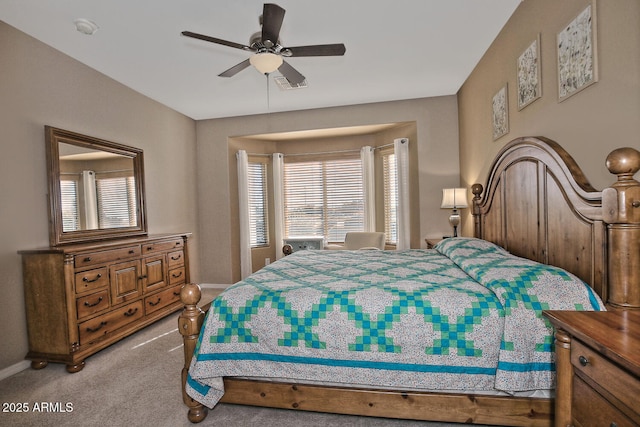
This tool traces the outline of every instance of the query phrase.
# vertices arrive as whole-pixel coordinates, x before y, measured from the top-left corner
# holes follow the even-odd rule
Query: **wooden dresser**
[[[556,329],[557,374],[558,378],[556,392],[556,426],[594,426],[617,427],[640,426],[640,311],[636,310],[604,312],[545,311],[544,315],[549,319]]]
[[[77,372],[83,368],[87,357],[182,307],[179,296],[182,285],[189,281],[189,269],[187,240],[190,234],[170,234],[113,240],[40,249],[20,251],[22,257],[29,349],[26,358],[32,360],[33,369],[44,368],[48,362],[66,363],[68,372]]]

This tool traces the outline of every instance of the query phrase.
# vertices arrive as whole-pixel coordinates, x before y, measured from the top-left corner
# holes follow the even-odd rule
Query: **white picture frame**
[[[541,73],[541,57],[540,53],[541,37],[540,32],[537,36],[528,46],[517,59],[517,94],[518,110],[521,110],[542,96]]]
[[[597,50],[596,0],[592,0],[591,4],[583,10],[557,34],[556,42],[558,73],[558,100],[561,102],[597,82],[598,81]]]
[[[493,139],[494,141],[505,135],[509,132],[508,96],[508,84],[505,83],[503,87],[499,89],[492,99],[492,119]]]

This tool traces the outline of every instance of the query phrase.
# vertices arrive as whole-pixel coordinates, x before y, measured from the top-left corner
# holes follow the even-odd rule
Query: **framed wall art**
[[[493,96],[492,103],[492,111],[493,133],[493,140],[495,141],[509,132],[508,100],[508,85],[506,84]]]
[[[558,86],[559,102],[564,100],[596,82],[598,78],[597,72],[596,25],[596,2],[594,0],[581,12],[561,31],[557,35]]]
[[[540,51],[540,33],[521,54],[518,58],[517,63],[517,92],[518,110],[521,110],[534,101],[541,97],[542,93],[541,82]]]

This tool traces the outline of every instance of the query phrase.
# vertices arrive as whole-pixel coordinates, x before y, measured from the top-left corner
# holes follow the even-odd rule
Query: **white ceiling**
[[[248,58],[247,52],[181,36],[180,32],[186,30],[248,45],[250,35],[260,30],[259,19],[264,2],[252,0],[0,0],[0,16],[1,20],[133,89],[196,120],[203,119],[437,96],[455,94],[516,8],[520,0],[276,0],[286,13],[280,35],[283,46],[344,43],[347,51],[343,57],[313,57],[287,58],[288,62],[307,78],[308,88],[285,91],[250,67],[231,78],[217,77],[219,73]],[[79,17],[95,21],[99,29],[92,37],[76,32],[73,21]]]

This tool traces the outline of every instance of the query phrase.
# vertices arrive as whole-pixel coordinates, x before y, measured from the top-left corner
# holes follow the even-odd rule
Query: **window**
[[[66,232],[79,230],[79,218],[78,195],[78,181],[71,179],[61,179],[60,183],[62,215],[63,221],[62,228],[63,232]]]
[[[95,175],[95,181],[86,182],[85,184],[95,188],[95,198],[90,196],[93,192],[90,188],[82,188],[80,177],[61,179],[60,184],[63,225],[62,223],[63,232],[67,232],[90,228],[98,228],[103,229],[135,226],[137,222],[136,195],[135,180],[133,176],[104,177],[111,172],[103,172]],[[97,225],[89,225],[90,212],[96,212],[97,208]]]
[[[285,233],[286,237],[305,236],[323,236],[327,242],[344,242],[344,235],[350,231],[362,231],[364,226],[364,206],[361,161],[359,157],[284,163],[284,199]]]
[[[107,228],[114,228],[134,226],[137,224],[135,181],[133,176],[114,177],[101,178],[96,175],[96,186],[98,210],[98,221],[100,229]]]
[[[382,152],[384,192],[384,228],[386,239],[388,244],[397,244],[397,217],[398,195],[398,188],[396,164],[396,157],[392,149]]]
[[[251,247],[267,246],[269,243],[268,213],[267,196],[267,163],[255,161],[251,158],[248,164],[248,182],[249,204],[250,240]]]

